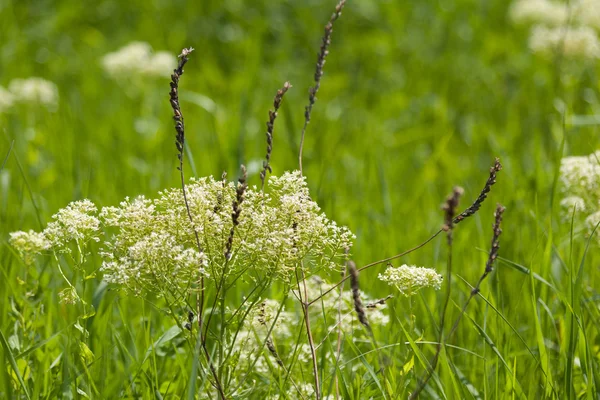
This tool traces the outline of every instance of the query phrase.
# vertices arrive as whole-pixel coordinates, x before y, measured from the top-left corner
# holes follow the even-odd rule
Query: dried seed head
[[[235,227],[239,226],[239,217],[241,213],[241,205],[244,200],[244,195],[247,188],[247,171],[245,166],[241,165],[242,174],[238,180],[238,184],[236,190],[236,198],[233,202],[232,209],[233,207],[232,216],[233,226],[231,227],[230,234],[228,240],[226,244],[225,256],[226,260],[230,260],[232,256],[232,250]]]
[[[501,225],[502,220],[502,216],[506,208],[500,204],[497,204],[495,214],[495,221],[493,225],[493,235],[492,239],[490,252],[486,264],[485,270],[474,289],[472,291],[472,295],[479,293],[480,287],[481,282],[493,271],[493,264],[498,257],[499,249],[499,238],[502,232]]]
[[[490,174],[488,179],[484,187],[480,193],[478,197],[469,208],[464,211],[453,220],[454,224],[458,224],[458,223],[476,213],[479,209],[486,198],[492,187],[496,182],[497,173],[503,168],[498,158],[496,158],[494,164],[490,169]]]
[[[188,56],[193,50],[193,48],[186,49],[184,48],[179,56],[178,66],[176,67],[171,75],[170,89],[170,102],[174,115],[176,135],[176,142],[175,142],[178,153],[179,164],[178,169],[182,169],[183,159],[183,152],[185,140],[185,134],[184,121],[179,102],[178,92],[179,80],[184,71],[183,68],[188,60]]]
[[[270,161],[272,152],[273,136],[274,123],[278,114],[278,111],[282,101],[285,94],[291,86],[289,82],[285,82],[283,87],[278,90],[273,103],[274,109],[269,111],[269,119],[267,123],[267,130],[266,134],[267,142],[267,149],[266,158],[263,164],[263,169],[260,174],[263,189],[264,188],[265,180],[267,171],[272,172]]]
[[[444,224],[441,229],[448,233],[447,234],[448,245],[450,246],[452,243],[452,233],[454,226],[453,220],[457,207],[458,209],[459,200],[460,196],[464,193],[464,189],[460,187],[456,186],[451,194],[447,198],[445,202],[442,207],[445,215],[444,220]]]
[[[348,261],[347,265],[349,270],[350,276],[352,293],[353,297],[354,307],[357,314],[359,320],[366,328],[370,329],[370,326],[366,317],[366,313],[361,300],[360,293],[358,277],[359,273],[357,267],[353,261]]]

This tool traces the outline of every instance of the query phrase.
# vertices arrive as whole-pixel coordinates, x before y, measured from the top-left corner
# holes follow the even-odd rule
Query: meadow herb
[[[108,282],[120,285],[136,294],[153,291],[165,294],[168,289],[179,297],[188,293],[201,266],[206,269],[202,273],[214,280],[219,279],[226,261],[232,259],[226,274],[235,275],[243,271],[265,275],[288,282],[302,259],[306,273],[341,269],[346,257],[343,249],[351,247],[354,236],[349,230],[327,219],[315,202],[311,200],[305,180],[297,171],[269,178],[269,191],[265,193],[255,187],[245,189],[245,183],[239,185],[239,191],[229,182],[224,188],[222,181],[209,178],[192,179],[186,187],[193,223],[189,221],[181,189],[164,190],[157,199],[137,198],[133,200],[127,199],[116,207],[104,207],[96,216],[96,206],[88,200],[71,203],[55,215],[53,220],[43,232],[16,232],[11,235],[11,244],[30,261],[33,256],[45,250],[71,251],[69,244],[103,240],[102,256],[104,260],[101,270]],[[236,204],[233,217],[229,209],[214,210],[221,197],[223,203]],[[199,253],[195,244],[194,231],[198,233],[204,250]],[[244,213],[239,207],[243,198]],[[237,233],[230,237],[234,226]]]
[[[469,276],[479,256],[456,228],[461,221],[486,222],[485,216],[471,218],[483,208],[502,166],[496,158],[479,195],[462,213],[458,206],[464,190],[456,186],[443,205],[443,225],[430,227],[428,215],[415,215],[415,204],[432,209],[438,204],[426,192],[447,184],[420,178],[437,174],[446,154],[456,151],[456,138],[486,154],[491,146],[505,152],[508,140],[489,141],[468,133],[469,120],[486,122],[475,104],[457,108],[441,94],[434,78],[419,83],[412,75],[430,68],[430,49],[416,55],[417,69],[407,57],[401,59],[411,82],[403,87],[407,97],[397,98],[367,79],[372,87],[363,106],[340,96],[326,111],[329,118],[356,105],[356,113],[323,127],[317,154],[335,148],[348,176],[357,172],[360,184],[351,188],[325,186],[338,171],[326,169],[311,196],[301,165],[305,134],[321,84],[334,26],[346,2],[340,0],[327,24],[320,46],[299,144],[299,170],[272,175],[274,128],[289,82],[276,92],[266,125],[266,153],[261,169],[256,161],[237,181],[209,176],[184,179],[184,155],[194,171],[220,171],[233,165],[225,156],[236,146],[236,166],[247,159],[255,121],[244,113],[254,102],[247,75],[238,80],[235,70],[203,57],[206,86],[180,97],[180,81],[192,49],[183,49],[178,59],[167,52],[154,52],[149,44],[136,41],[101,59],[106,76],[143,90],[150,79],[171,76],[169,99],[174,121],[180,186],[151,195],[127,198],[116,206],[99,207],[90,200],[76,201],[59,210],[45,229],[11,232],[9,242],[27,269],[8,261],[4,326],[0,338],[8,372],[0,381],[0,397],[30,397],[28,391],[43,397],[166,397],[212,399],[312,399],[424,397],[456,398],[521,397],[520,383],[532,377],[527,393],[533,397],[595,397],[598,385],[589,372],[598,369],[585,341],[597,330],[596,294],[587,270],[573,264],[581,247],[573,240],[581,231],[573,230],[568,257],[563,257],[564,240],[555,244],[553,202],[528,203],[517,187],[511,200],[521,210],[523,228],[515,240],[528,250],[531,238],[547,238],[539,263],[524,267],[507,255],[497,287],[485,299],[485,312],[472,314],[456,346],[448,345],[472,300],[481,295],[481,284],[494,270],[499,254],[503,206],[497,204],[488,259],[477,283],[461,294],[463,307],[452,310],[459,285],[452,270],[453,255],[460,257],[461,275]],[[514,23],[531,24],[530,49],[536,53],[592,60],[600,57],[598,0],[518,0],[507,8]],[[560,217],[591,233],[600,221],[600,151],[587,156],[562,158],[559,180]],[[369,175],[344,147],[347,137],[372,146],[363,137],[347,136],[375,103],[386,134],[384,144],[394,149],[410,142],[410,150],[397,158],[423,167],[422,172],[395,176],[383,160],[387,150],[369,150],[376,174]],[[35,79],[0,89],[0,113],[21,104],[57,105],[59,92]],[[441,234],[446,234],[447,249],[435,248],[427,263],[438,265],[442,253],[448,257],[444,276],[431,268],[388,263],[422,249]],[[506,86],[516,102],[502,102],[511,112],[497,118],[514,129],[516,115],[526,114],[535,120],[539,108],[520,113],[509,104],[537,104],[520,98],[522,79],[514,80],[512,74],[521,71],[512,63]],[[458,135],[448,136],[450,147],[440,147],[437,138],[410,136],[408,131],[425,124],[426,129],[448,120]],[[215,31],[220,43],[231,43],[235,54],[235,31],[250,33],[242,22],[223,26],[202,23],[203,35]],[[355,234],[326,216],[315,200],[334,194],[322,204],[356,227],[367,246],[351,255]],[[210,118],[213,129],[185,131],[181,100],[204,109],[190,118]],[[484,79],[486,88],[498,89],[493,74],[470,60],[467,81],[449,81],[449,88]],[[393,43],[395,52],[403,57],[420,33],[407,17],[405,37]],[[517,157],[509,159],[515,184],[522,180],[550,188],[550,181],[517,169]],[[396,255],[357,266],[351,259],[368,254],[370,244]],[[376,275],[366,270],[388,262],[375,287],[387,289],[373,297],[362,291]],[[388,8],[361,6],[373,25],[386,25]],[[41,326],[45,311],[67,321],[55,335]],[[346,193],[365,201],[358,206],[363,223],[341,205]],[[370,234],[386,227],[396,228],[399,221],[408,233],[388,233],[389,244]],[[420,225],[430,228],[428,239],[407,250],[395,248],[425,231]],[[549,163],[542,146],[528,146],[524,158]],[[121,135],[108,145],[136,144],[145,154],[147,143]],[[382,53],[390,48],[385,41],[365,34],[365,43]],[[442,48],[454,51],[454,29],[442,30]],[[389,95],[390,104],[407,110],[391,110],[371,97],[372,93]],[[12,144],[1,167],[0,193],[12,176],[3,168],[13,149]],[[241,117],[224,109],[232,95],[241,105]],[[40,142],[25,149],[28,158],[44,157]],[[596,104],[587,80],[581,82],[587,106]],[[438,37],[440,22],[427,19],[427,36]],[[363,189],[362,184],[376,176],[382,192]],[[461,41],[478,42],[468,29],[455,30]],[[339,79],[335,89],[365,84],[359,80]],[[534,210],[541,232],[524,224]],[[289,142],[294,134],[294,116],[285,119]],[[88,193],[101,203],[96,191],[77,186],[74,193]],[[144,99],[144,112],[155,112],[150,95]],[[133,192],[152,193],[155,186],[130,187]],[[124,384],[103,381],[116,375],[128,377]],[[415,293],[428,288],[439,290],[444,284],[445,294]],[[34,180],[40,187],[56,178],[51,175]],[[190,153],[198,137],[205,152]],[[412,217],[410,223],[393,215],[402,210]],[[64,278],[64,288],[57,288],[50,275]],[[346,63],[362,72],[362,66],[349,56]],[[569,138],[568,148],[579,148],[579,139]],[[2,119],[18,126],[17,114]],[[46,254],[55,257],[51,263],[38,262]],[[581,120],[566,118],[567,125],[579,126]],[[534,79],[546,79],[546,71],[536,71]],[[428,77],[447,73],[447,64]],[[249,132],[232,141],[230,132]],[[530,313],[523,311],[523,300],[531,302]],[[558,95],[544,89],[543,100]],[[490,98],[485,111],[493,110],[495,98]],[[519,311],[515,316],[502,314],[508,309]],[[210,93],[212,107],[202,106]],[[43,143],[46,135],[29,135]],[[449,331],[447,322],[459,313]],[[19,170],[24,177],[37,171]],[[120,163],[121,152],[110,162]],[[551,146],[554,136],[543,136]],[[153,184],[171,178],[157,177]],[[497,99],[507,99],[499,89]],[[178,37],[175,29],[167,37]]]

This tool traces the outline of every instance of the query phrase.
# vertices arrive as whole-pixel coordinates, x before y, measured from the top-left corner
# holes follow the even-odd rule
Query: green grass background
[[[465,187],[464,206],[478,195],[496,155],[504,166],[490,197],[476,216],[458,226],[455,234],[453,296],[449,314],[455,317],[471,289],[459,277],[473,283],[484,269],[496,201],[506,206],[499,262],[492,276],[482,284],[482,296],[471,304],[453,343],[462,349],[445,352],[426,398],[518,398],[517,386],[527,398],[598,398],[599,372],[599,246],[594,242],[583,260],[587,237],[559,218],[555,181],[561,156],[588,154],[600,147],[600,125],[580,123],[582,115],[600,115],[600,90],[597,64],[534,56],[527,49],[528,27],[514,25],[508,18],[509,1],[429,0],[418,2],[350,1],[335,26],[325,73],[306,137],[304,167],[313,197],[331,219],[348,226],[358,236],[352,254],[359,266],[400,252],[427,238],[442,225],[441,203],[455,184]],[[167,79],[116,83],[101,70],[100,57],[134,40],[148,41],[155,50],[179,51],[186,46],[195,48],[180,85],[187,138],[186,176],[237,176],[239,165],[261,162],[265,152],[265,124],[275,91],[288,79],[294,87],[287,94],[275,128],[272,164],[275,175],[296,168],[299,137],[323,28],[335,5],[329,1],[98,1],[0,1],[0,85],[6,86],[11,79],[38,75],[57,83],[61,100],[56,112],[28,106],[0,115],[0,157],[9,156],[0,177],[0,329],[9,342],[0,350],[0,397],[21,398],[25,396],[11,362],[16,364],[32,398],[77,397],[77,385],[93,398],[116,398],[135,382],[142,398],[185,398],[190,357],[144,353],[169,328],[171,321],[143,302],[109,291],[94,299],[98,315],[86,321],[90,336],[89,369],[74,377],[66,366],[82,354],[72,330],[78,313],[58,303],[57,293],[63,286],[50,259],[28,271],[7,243],[9,231],[40,229],[58,209],[76,199],[89,198],[100,206],[114,205],[126,196],[155,195],[160,189],[179,185]],[[404,397],[424,368],[417,355],[412,371],[401,373],[412,354],[407,339],[436,341],[442,292],[425,291],[411,302],[397,297],[390,302],[391,324],[374,328],[379,345],[398,344],[388,351],[393,391]],[[428,246],[398,261],[445,270],[447,249],[441,236]],[[380,398],[384,396],[365,371],[347,372],[347,398]],[[384,264],[362,274],[362,289],[376,298],[394,291],[375,279]],[[433,354],[434,346],[419,345],[425,359]],[[90,300],[99,280],[87,285]],[[405,333],[413,314],[415,330]],[[259,183],[256,171],[249,180]]]

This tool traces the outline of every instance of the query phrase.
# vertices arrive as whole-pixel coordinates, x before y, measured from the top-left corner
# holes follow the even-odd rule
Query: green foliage
[[[507,206],[498,263],[442,352],[435,374],[423,392],[423,398],[597,398],[599,384],[600,280],[598,242],[578,215],[565,219],[559,175],[562,156],[589,156],[600,147],[600,80],[595,63],[530,53],[528,46],[530,27],[511,23],[509,2],[461,0],[425,2],[349,2],[334,29],[322,83],[306,135],[303,166],[311,196],[328,218],[357,234],[351,255],[359,267],[405,250],[425,240],[444,223],[439,206],[455,184],[465,187],[462,205],[477,197],[495,155],[505,166],[486,203],[477,214],[454,230],[452,297],[446,318],[453,322],[485,268],[495,201]],[[8,88],[13,80],[39,76],[56,84],[58,97],[50,103],[16,101],[0,113],[0,290],[0,398],[198,398],[212,385],[196,328],[187,331],[188,309],[151,296],[141,299],[121,292],[101,281],[99,247],[94,241],[76,244],[52,258],[23,259],[8,243],[10,231],[42,231],[54,214],[72,201],[88,198],[99,208],[116,205],[126,196],[154,198],[161,189],[179,186],[167,77],[116,79],[103,68],[103,57],[134,41],[147,41],[155,50],[176,54],[187,45],[196,48],[181,79],[180,100],[186,123],[186,176],[234,176],[240,163],[248,165],[250,185],[257,185],[265,151],[264,125],[275,92],[287,80],[292,82],[275,124],[271,165],[276,176],[297,168],[298,142],[322,30],[334,7],[319,1],[294,2],[182,1],[82,2],[68,1],[27,3],[0,2],[0,86]],[[350,399],[407,397],[427,369],[436,348],[443,294],[426,288],[413,297],[395,296],[381,312],[390,319],[371,320],[372,336],[355,320],[347,297],[341,307],[335,293],[312,304],[310,314],[323,395]],[[295,384],[314,383],[301,308],[293,296],[299,289],[280,282],[258,285],[252,279],[241,279],[218,295],[215,285],[206,285],[207,307],[218,311],[208,325],[208,343],[226,343],[237,333],[245,337],[255,365],[240,363],[241,354],[226,354],[218,344],[207,349],[219,366],[220,380],[240,389],[233,398],[295,397]],[[433,242],[397,262],[445,271],[447,246],[441,234]],[[282,314],[294,327],[289,337],[276,325],[261,325],[254,313],[267,298],[277,300]],[[375,299],[395,292],[375,277],[386,269],[383,264],[361,272],[360,289]],[[338,305],[352,322],[334,330]],[[268,330],[285,369],[280,368],[267,346]],[[69,305],[58,300],[71,298],[70,283],[81,300]],[[321,275],[328,285],[339,280],[338,272]],[[219,329],[231,317],[231,330]]]

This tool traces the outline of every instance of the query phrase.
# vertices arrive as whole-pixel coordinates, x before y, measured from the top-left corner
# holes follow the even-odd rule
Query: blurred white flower
[[[586,224],[590,233],[599,226],[600,222],[600,211],[598,211],[588,216],[585,221]],[[596,236],[597,239],[599,235],[597,231]]]
[[[600,0],[578,0],[572,2],[573,11],[573,15],[576,22],[582,25],[592,27],[596,29],[600,29]]]
[[[1,113],[11,108],[14,102],[14,96],[11,92],[0,86],[0,113]]]
[[[566,27],[564,26],[551,28],[541,25],[534,27],[531,33],[529,41],[529,47],[533,52],[543,54],[551,54],[558,52],[568,57],[593,59],[600,58],[600,41],[596,33],[592,28],[584,26],[574,27]]]
[[[569,16],[569,12],[567,4],[557,2],[548,0],[518,0],[512,4],[510,11],[510,15],[513,21],[520,23],[536,23],[554,26],[559,26],[565,24],[568,20]]]
[[[560,202],[561,208],[561,216],[563,220],[569,222],[573,216],[573,210],[576,210],[575,218],[577,223],[583,222],[589,234],[594,229],[596,225],[600,220],[600,150],[586,156],[580,156],[564,157],[561,161],[559,180],[561,193],[563,197]],[[596,236],[600,243],[600,234]]]
[[[28,232],[19,231],[10,233],[9,243],[16,249],[23,258],[26,265],[31,265],[36,254],[40,254],[41,252],[50,248],[51,244],[46,238],[44,234],[40,232],[40,233],[31,230]]]
[[[396,287],[403,295],[410,296],[420,289],[422,288],[429,287],[439,290],[443,281],[443,277],[434,270],[429,268],[404,265],[397,267],[389,266],[383,273],[378,275],[378,278],[382,281],[387,283],[392,286]]]
[[[585,201],[583,198],[576,196],[569,196],[562,199],[560,203],[561,207],[566,208],[568,213],[572,213],[574,209],[577,212],[584,212],[586,209]]]
[[[162,77],[169,77],[177,66],[177,61],[173,54],[164,51],[160,51],[155,53],[143,67],[144,74],[153,76]]]
[[[35,77],[24,79],[14,79],[9,84],[9,90],[12,94],[16,102],[36,104],[41,104],[47,106],[53,106],[57,104],[59,96],[57,87],[54,83],[44,79]]]
[[[598,191],[600,188],[600,151],[587,156],[580,156],[566,157],[562,159],[560,169],[560,181],[562,185],[562,191],[567,194],[574,195],[579,195],[583,197],[587,194],[592,194],[596,193],[596,196],[600,195]]]
[[[141,75],[149,77],[168,77],[177,65],[177,61],[175,56],[167,52],[162,51],[153,53],[150,44],[143,42],[132,42],[115,52],[109,53],[104,56],[102,60],[102,64],[106,72],[111,76],[117,78],[125,78],[137,75]]]

